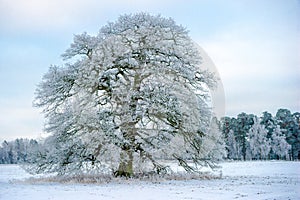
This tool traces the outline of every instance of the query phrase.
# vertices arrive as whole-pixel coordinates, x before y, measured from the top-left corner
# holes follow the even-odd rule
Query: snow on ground
[[[26,182],[17,182],[31,176],[15,165],[0,165],[0,199],[7,200],[65,200],[69,199],[98,200],[118,199],[127,200],[136,199],[149,200],[153,199],[158,200],[178,200],[183,200],[187,199],[194,200],[217,199],[239,199],[244,200],[249,199],[289,200],[300,199],[300,162],[269,161],[263,162],[258,161],[256,162],[226,162],[221,164],[222,168],[223,179],[205,180],[173,181],[158,182],[154,183],[145,181],[124,181],[121,183],[95,184],[69,184],[47,183],[34,184]]]

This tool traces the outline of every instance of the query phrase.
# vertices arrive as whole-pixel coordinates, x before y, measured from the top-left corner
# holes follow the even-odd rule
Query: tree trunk
[[[118,176],[127,177],[132,177],[133,175],[133,152],[129,149],[130,150],[125,150],[121,152],[120,159],[121,157],[121,162],[119,164],[118,170],[114,172],[114,174],[117,178]]]
[[[130,94],[131,99],[129,103],[129,114],[125,114],[125,115],[121,117],[122,124],[121,129],[123,133],[123,137],[128,141],[130,141],[130,144],[126,144],[122,147],[122,151],[120,154],[120,160],[121,160],[119,164],[118,170],[113,173],[116,177],[120,176],[125,177],[132,177],[134,173],[133,170],[133,151],[135,140],[135,136],[137,135],[135,126],[138,122],[140,120],[136,117],[137,115],[137,111],[136,111],[138,104],[138,99],[139,98],[134,95],[139,92],[142,79],[141,78],[139,73],[136,73],[134,77],[133,84],[132,88],[128,88],[130,89],[128,90],[133,92]],[[128,102],[121,102],[119,103],[125,107]]]

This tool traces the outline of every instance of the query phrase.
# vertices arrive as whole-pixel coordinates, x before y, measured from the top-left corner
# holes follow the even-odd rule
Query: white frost
[[[13,181],[12,183],[8,180],[15,179],[22,179],[30,176],[15,165],[0,165],[0,200],[33,200],[37,199],[41,200],[52,199],[58,200],[73,199],[80,200],[82,199],[87,200],[102,199],[100,200],[121,199],[126,200],[136,199],[149,200],[153,199],[157,200],[170,199],[174,200],[191,199],[218,199],[227,200],[235,199],[252,200],[269,199],[284,200],[288,199],[293,200],[299,199],[300,173],[300,162],[272,161],[263,162],[259,161],[255,162],[234,162],[222,163],[223,169],[223,179],[209,180],[173,181],[169,181],[157,183],[146,182],[126,181],[119,183],[111,183],[99,185],[67,184],[46,183],[42,184],[32,184]]]

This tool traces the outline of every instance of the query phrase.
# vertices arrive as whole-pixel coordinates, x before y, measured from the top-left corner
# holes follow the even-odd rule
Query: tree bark
[[[114,174],[117,178],[118,176],[125,177],[132,177],[133,175],[133,153],[130,148],[129,150],[125,150],[121,152],[120,159],[121,157],[121,162],[119,164],[118,170],[114,172]]]

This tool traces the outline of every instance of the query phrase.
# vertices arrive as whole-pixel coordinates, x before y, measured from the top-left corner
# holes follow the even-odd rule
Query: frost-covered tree
[[[35,162],[35,156],[37,153],[37,149],[39,145],[37,141],[32,139],[31,140],[27,139],[19,138],[21,139],[16,139],[13,141],[4,141],[0,147],[0,164],[20,164],[30,162]]]
[[[241,151],[240,147],[237,143],[235,138],[234,131],[232,130],[230,130],[228,134],[226,142],[227,154],[228,159],[242,159],[238,156],[241,155]]]
[[[249,149],[248,154],[249,159],[267,159],[271,148],[270,139],[266,136],[268,135],[268,131],[265,127],[264,125],[260,124],[259,120],[256,116],[254,119],[254,123],[247,134],[247,145]]]
[[[216,147],[215,143],[219,140],[219,135],[212,135],[210,127],[211,116],[209,106],[209,90],[215,86],[215,76],[206,70],[201,70],[201,56],[195,44],[190,38],[186,29],[178,25],[171,19],[141,13],[133,15],[122,15],[116,22],[110,23],[100,29],[99,34],[95,36],[91,36],[86,33],[75,36],[73,42],[63,55],[64,59],[68,61],[63,67],[52,66],[44,76],[38,87],[34,104],[38,107],[42,107],[47,119],[46,130],[52,134],[47,140],[36,168],[42,171],[54,171],[62,174],[81,171],[87,163],[91,166],[108,165],[116,176],[132,176],[141,163],[150,163],[157,173],[163,172],[166,168],[157,158],[165,157],[174,159],[187,170],[195,170],[195,166],[214,162]]]
[[[226,146],[224,137],[222,134],[221,128],[221,124],[220,123],[216,117],[213,117],[211,122],[210,127],[208,131],[207,137],[204,137],[203,143],[207,149],[203,148],[203,153],[200,154],[206,155],[204,154],[207,153],[207,156],[205,156],[206,158],[214,160],[221,160],[227,156],[226,150],[225,147]]]
[[[260,118],[260,123],[265,126],[265,127],[268,131],[268,138],[271,138],[274,130],[275,130],[276,126],[277,126],[276,124],[276,120],[272,115],[272,114],[266,111],[264,112],[263,112],[261,117]]]
[[[234,130],[236,140],[238,147],[239,150],[238,151],[239,153],[238,158],[243,158],[241,159],[246,160],[247,141],[247,134],[252,125],[253,125],[255,116],[252,114],[247,114],[243,112],[239,114],[238,114],[237,118],[232,120],[233,132]]]
[[[233,131],[238,129],[234,126],[237,124],[235,118],[225,117],[221,119],[222,127],[222,131],[225,141],[226,145],[227,157],[229,159],[241,159],[242,155],[241,149],[239,144],[237,143],[236,139],[236,135]]]
[[[273,132],[272,135],[271,148],[272,152],[276,155],[278,159],[288,159],[288,155],[290,148],[291,150],[291,145],[288,144],[286,140],[286,136],[284,134],[282,128],[281,130],[279,126],[277,126]]]
[[[1,152],[1,164],[11,164],[16,163],[14,159],[13,146],[14,145],[10,142],[5,141],[2,143]]]
[[[279,109],[276,114],[276,117],[278,124],[283,131],[285,133],[287,142],[291,145],[291,150],[290,154],[293,159],[300,159],[300,120],[299,118],[300,114],[297,112],[293,114],[292,114],[290,110],[286,109]]]
[[[260,123],[265,126],[265,127],[268,131],[268,133],[267,138],[271,140],[275,129],[276,129],[277,125],[277,120],[272,115],[272,114],[266,111],[264,112],[263,112],[261,117],[260,118]],[[276,159],[277,157],[278,156],[274,153],[272,147],[269,154],[269,159]]]

